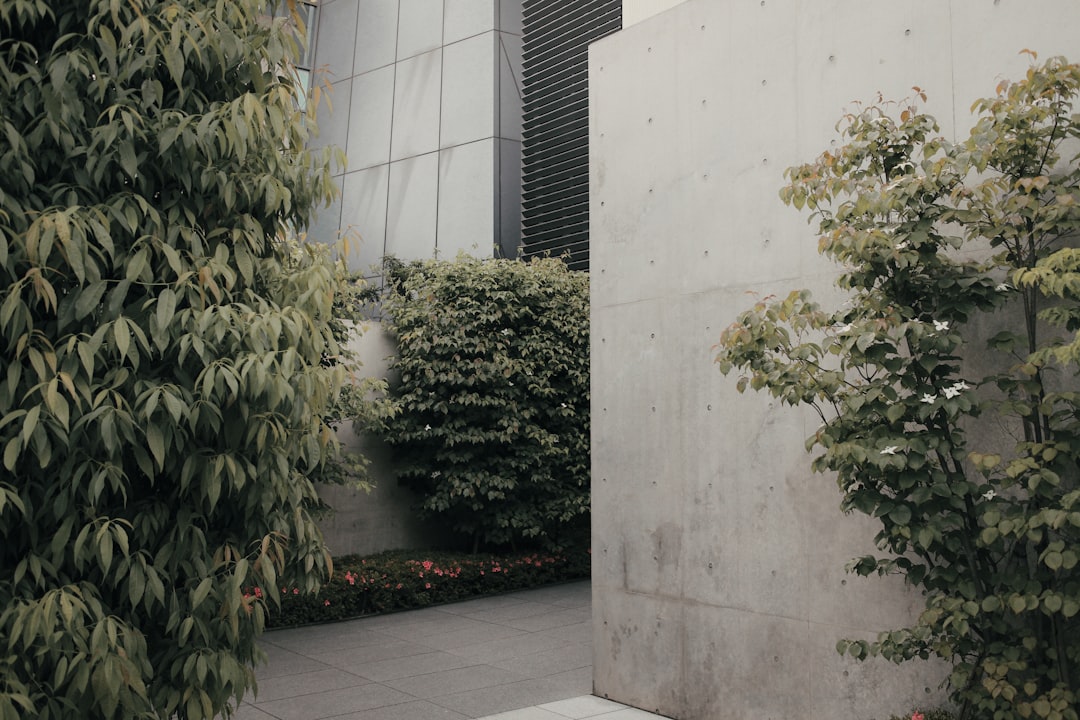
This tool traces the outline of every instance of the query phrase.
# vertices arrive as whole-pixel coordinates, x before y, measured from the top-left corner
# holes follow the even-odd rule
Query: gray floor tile
[[[355,675],[336,668],[283,676],[269,679],[259,683],[258,692],[250,701],[259,705],[272,701],[366,684],[370,681],[366,678]]]
[[[491,611],[522,604],[530,601],[524,598],[507,595],[500,595],[491,597],[479,598],[443,606],[440,608],[445,612],[453,614],[468,615],[483,614]]]
[[[538,633],[524,633],[501,639],[449,649],[448,652],[489,663],[493,661],[528,655],[571,644],[564,640]]]
[[[534,707],[592,693],[590,585],[585,582],[474,600],[458,604],[325,625],[268,632],[261,642],[269,662],[257,670],[261,691],[257,700],[249,698],[235,716],[240,720],[461,720],[517,711],[523,720],[557,710]]]
[[[281,720],[315,720],[393,705],[401,704],[417,699],[408,694],[378,683],[370,683],[360,686],[307,695],[263,703],[257,702],[255,706]]]
[[[271,715],[247,703],[243,703],[238,707],[236,711],[232,716],[232,720],[278,720]]]
[[[475,665],[467,667],[437,672],[419,676],[389,681],[384,684],[401,691],[408,693],[422,699],[427,699],[496,686],[503,686],[522,680],[522,676],[497,668],[485,665]]]
[[[579,697],[571,698],[542,705],[541,708],[555,712],[567,718],[578,720],[586,718],[591,718],[602,713],[609,713],[627,707],[613,701],[591,695],[584,695]]]
[[[655,720],[667,717],[632,708],[625,709],[616,711],[612,713],[600,716],[600,720]]]
[[[349,627],[356,620],[344,623],[338,623],[271,632],[266,634],[263,639],[264,646],[273,646],[308,655],[315,651],[326,652],[388,642],[395,639],[382,633],[357,627]]]
[[[464,629],[427,636],[417,641],[432,648],[446,651],[501,639],[524,635],[526,631],[504,625],[484,623],[481,627]]]
[[[569,642],[587,643],[591,644],[593,627],[592,627],[591,619],[585,622],[539,631],[536,634]]]
[[[579,624],[591,619],[591,608],[572,608],[558,612],[511,620],[504,623],[508,626],[522,630],[532,632],[566,626]]]
[[[461,714],[425,701],[415,701],[356,713],[336,717],[332,720],[467,720],[468,716]]]
[[[329,665],[295,652],[261,642],[260,646],[267,654],[268,662],[256,668],[256,676],[260,684],[264,681],[283,676],[310,672],[327,669]]]
[[[550,676],[577,669],[592,666],[592,650],[590,645],[575,644],[528,655],[489,661],[491,665],[528,677],[537,678]]]
[[[495,715],[489,716],[483,720],[566,720],[566,717],[534,706],[527,708],[517,710],[513,710]]]
[[[480,718],[495,714],[551,702],[587,693],[579,690],[576,684],[571,686],[564,680],[548,678],[532,679],[510,684],[484,688],[433,698],[434,703],[466,715],[471,718]]]
[[[395,626],[383,627],[380,632],[388,636],[409,641],[421,641],[432,636],[441,635],[458,631],[485,630],[494,624],[471,617],[446,614],[440,618],[432,618],[413,622],[407,621]]]
[[[500,623],[510,620],[516,620],[537,615],[541,615],[562,610],[562,608],[548,602],[531,602],[523,600],[506,606],[472,614],[470,616],[488,623]]]
[[[372,680],[382,682],[432,673],[478,665],[476,660],[442,652],[430,652],[423,654],[391,659],[356,666],[352,671]]]
[[[583,607],[591,604],[591,583],[587,580],[512,593],[508,597],[558,605],[566,607]]]
[[[368,645],[330,652],[312,655],[312,659],[328,665],[350,671],[361,665],[387,660],[431,653],[433,648],[420,644],[397,640],[391,640],[377,645]]]

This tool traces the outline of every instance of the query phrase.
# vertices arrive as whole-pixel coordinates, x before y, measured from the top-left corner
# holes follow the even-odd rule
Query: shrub
[[[909,104],[894,118],[881,103],[847,116],[846,144],[790,171],[784,200],[812,210],[819,223],[821,251],[845,267],[837,284],[850,292],[850,304],[834,312],[823,312],[804,291],[758,303],[723,334],[718,360],[723,372],[741,368],[740,388],[766,389],[787,403],[813,406],[823,421],[806,446],[819,449],[813,468],[836,472],[844,510],[865,513],[882,523],[876,542],[884,555],[859,558],[849,568],[862,575],[898,573],[925,592],[926,608],[912,627],[881,634],[875,642],[842,641],[838,647],[858,658],[879,654],[898,662],[937,655],[953,663],[949,686],[960,717],[1077,719],[1080,685],[1080,393],[1076,392],[1080,344],[1080,252],[1069,246],[1080,226],[1080,118],[1071,111],[1080,87],[1080,67],[1059,58],[1031,68],[1023,81],[1000,83],[997,96],[975,103],[981,115],[966,143],[954,144],[939,136],[935,121]],[[990,354],[969,348],[975,332],[964,325],[991,312],[1006,328],[989,338]],[[998,352],[999,369],[979,371]]]
[[[385,424],[385,439],[395,449],[398,478],[422,496],[422,515],[444,519],[457,531],[472,541],[474,550],[482,543],[501,545],[527,539],[558,543],[569,527],[583,525],[589,509],[589,433],[588,276],[569,271],[560,260],[479,260],[460,256],[455,262],[431,261],[396,267],[390,275],[397,281],[385,304],[389,328],[397,339],[400,354],[394,365],[401,378],[390,394],[394,414]]]
[[[413,609],[588,577],[590,567],[588,551],[575,549],[501,556],[439,552],[394,551],[367,557],[349,556],[335,559],[335,576],[315,594],[305,594],[286,585],[275,589],[281,596],[280,610],[273,610],[268,617],[267,626],[278,627],[340,620],[367,615]],[[249,595],[262,597],[267,590],[261,587],[248,589]]]
[[[318,501],[306,474],[316,470],[334,444],[322,417],[340,379],[337,343],[328,324],[336,286],[332,268],[315,254],[303,253],[285,273],[284,233],[305,227],[313,205],[332,196],[327,160],[303,152],[307,133],[288,63],[292,34],[262,18],[256,0],[201,2],[13,0],[0,3],[0,439],[0,718],[213,718],[254,684],[255,639],[264,625],[264,606],[245,597],[241,588],[257,583],[315,589],[330,564],[311,513]]]

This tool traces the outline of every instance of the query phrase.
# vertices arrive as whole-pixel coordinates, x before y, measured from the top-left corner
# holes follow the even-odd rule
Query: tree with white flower
[[[805,290],[757,304],[723,333],[717,359],[722,372],[741,371],[738,388],[766,389],[786,403],[814,407],[823,423],[806,446],[819,449],[813,469],[836,473],[844,511],[858,511],[881,521],[877,554],[855,559],[849,569],[862,575],[899,573],[926,595],[926,609],[911,627],[881,634],[876,641],[841,641],[837,648],[858,658],[881,655],[897,662],[936,655],[953,664],[949,687],[962,718],[1080,720],[1080,392],[1076,392],[1080,351],[1080,251],[1074,246],[1080,223],[1080,118],[1072,109],[1080,90],[1080,66],[1054,59],[1032,67],[1022,81],[1000,83],[995,97],[975,103],[980,117],[966,142],[954,143],[940,136],[936,122],[911,104],[872,104],[846,117],[845,144],[787,172],[786,203],[811,210],[818,222],[821,251],[844,268],[837,283],[852,299],[835,313],[822,310]],[[997,372],[982,375],[970,358],[988,359],[969,322],[992,311],[995,322],[1017,321],[988,340],[1000,357]],[[1012,432],[1016,442],[982,448],[987,428]]]

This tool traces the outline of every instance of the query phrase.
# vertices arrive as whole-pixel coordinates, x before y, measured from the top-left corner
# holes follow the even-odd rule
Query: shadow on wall
[[[321,484],[317,486],[320,497],[332,508],[332,512],[319,523],[330,551],[335,557],[350,554],[368,555],[391,549],[429,548],[438,545],[441,533],[432,525],[419,520],[414,508],[420,500],[413,492],[399,485],[394,475],[389,450],[380,439],[364,434],[358,435],[348,426],[337,431],[344,448],[358,451],[370,460],[370,473],[375,485],[369,493],[346,486]],[[361,364],[361,373],[377,377],[387,377],[389,360],[396,350],[394,344],[378,322],[369,322],[363,336],[353,341],[352,348]]]

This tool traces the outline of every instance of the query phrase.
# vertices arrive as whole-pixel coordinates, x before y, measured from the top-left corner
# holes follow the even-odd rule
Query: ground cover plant
[[[280,627],[341,620],[366,615],[406,610],[589,577],[591,555],[588,550],[579,549],[557,550],[498,555],[445,552],[394,551],[365,557],[349,556],[334,558],[335,572],[333,578],[315,593],[302,593],[298,588],[282,585],[271,590],[262,586],[246,588],[247,595],[260,598],[270,591],[280,595],[280,605],[268,612],[267,627]]]
[[[452,261],[431,261],[387,266],[391,289],[384,303],[388,328],[397,340],[399,355],[393,365],[401,380],[390,388],[391,416],[385,423],[383,436],[395,451],[395,465],[399,480],[422,496],[421,515],[444,522],[472,548],[543,544],[561,546],[569,533],[587,537],[589,501],[589,344],[588,275],[569,271],[559,259],[481,260],[462,256]]]
[[[306,226],[314,205],[333,197],[327,157],[303,151],[308,132],[290,65],[294,33],[267,19],[256,0],[149,2],[142,0],[7,0],[0,4],[0,495],[0,718],[211,718],[225,712],[254,684],[255,639],[264,625],[264,605],[243,594],[253,583],[315,590],[331,565],[311,513],[319,502],[307,474],[316,472],[335,444],[324,417],[343,375],[330,319],[336,287],[333,268],[314,252],[290,258],[280,238]]]
[[[936,655],[952,663],[949,688],[960,718],[1077,720],[1080,703],[1080,410],[1077,373],[1080,362],[1080,157],[1080,118],[1072,109],[1080,89],[1080,67],[1059,58],[1034,64],[1024,79],[999,84],[995,96],[975,103],[977,119],[969,138],[956,144],[940,136],[936,122],[911,103],[862,106],[843,121],[843,145],[791,170],[781,197],[798,208],[809,208],[820,232],[819,250],[843,267],[837,284],[849,293],[850,301],[838,310],[824,311],[803,291],[761,301],[724,332],[718,349],[721,371],[740,370],[739,389],[767,390],[787,404],[811,406],[822,424],[807,441],[815,470],[835,472],[845,511],[865,513],[879,521],[878,553],[854,560],[850,569],[862,575],[899,573],[925,594],[925,609],[912,626],[883,633],[875,641],[845,640],[837,648],[859,658],[878,654],[897,662]]]

